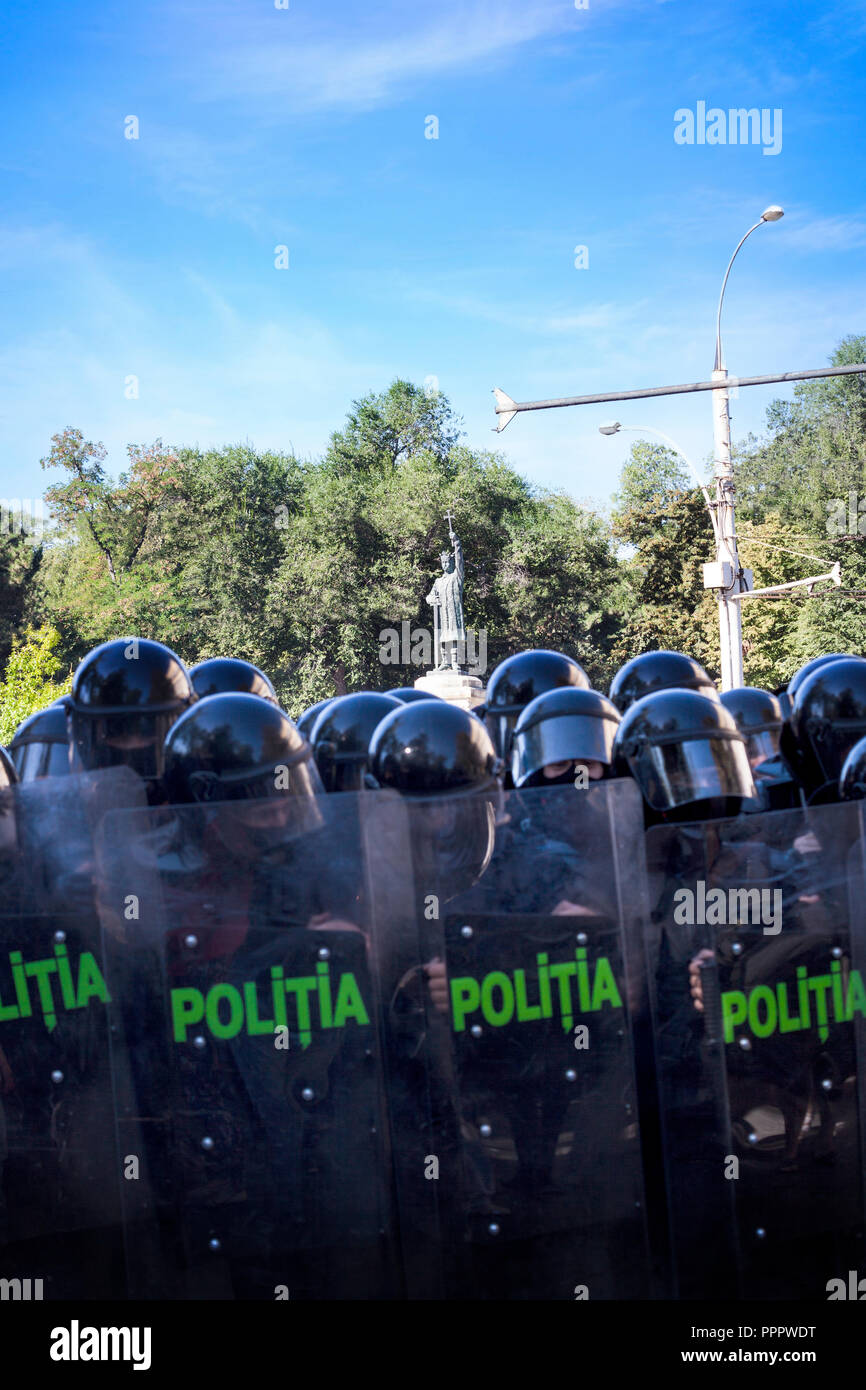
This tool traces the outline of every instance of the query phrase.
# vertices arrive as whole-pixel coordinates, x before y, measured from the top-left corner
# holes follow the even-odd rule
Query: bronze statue
[[[460,670],[459,653],[461,644],[465,652],[466,632],[463,615],[463,596],[464,566],[462,545],[452,526],[452,516],[450,507],[445,517],[449,525],[449,535],[454,552],[443,551],[440,556],[444,573],[436,579],[426,601],[434,607],[434,658],[437,670]]]

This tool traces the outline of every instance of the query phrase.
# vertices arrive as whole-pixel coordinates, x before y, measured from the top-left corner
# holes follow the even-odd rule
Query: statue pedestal
[[[484,701],[486,692],[482,681],[477,677],[463,674],[451,669],[438,671],[434,670],[414,681],[414,688],[471,712]]]

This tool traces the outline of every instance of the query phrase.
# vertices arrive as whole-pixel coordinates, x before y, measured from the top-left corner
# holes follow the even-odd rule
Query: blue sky
[[[317,457],[354,398],[400,375],[419,382],[433,375],[464,419],[471,446],[501,449],[533,481],[606,505],[632,437],[600,438],[596,426],[612,417],[666,430],[699,462],[711,451],[710,396],[523,415],[495,437],[492,386],[526,399],[707,378],[712,367],[715,304],[725,264],[739,237],[769,203],[785,206],[784,221],[757,230],[738,257],[725,301],[724,336],[728,370],[739,375],[822,366],[842,335],[866,331],[866,8],[861,0],[832,3],[587,0],[481,0],[356,4],[301,0],[123,2],[4,0],[2,50],[0,421],[3,495],[36,497],[52,479],[37,466],[55,432],[71,424],[107,445],[112,472],[124,466],[126,443],[221,444],[240,440]],[[707,107],[782,109],[782,151],[772,156],[759,145],[675,144],[675,111]],[[732,403],[735,438],[760,428],[774,388],[751,388]],[[575,269],[574,246],[588,247],[589,268]],[[278,245],[289,247],[289,269],[274,268]],[[139,139],[124,138],[127,116],[138,117]],[[138,377],[138,400],[124,396],[128,376]],[[438,139],[424,138],[431,114],[439,119]]]

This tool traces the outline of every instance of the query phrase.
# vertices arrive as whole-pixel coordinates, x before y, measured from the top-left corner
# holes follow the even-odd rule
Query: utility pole
[[[748,236],[764,223],[777,221],[784,215],[781,207],[773,205],[765,210],[758,221],[741,238],[728,263],[719,298],[716,323],[716,342],[713,381],[719,384],[713,392],[714,451],[716,492],[716,565],[704,567],[704,586],[715,589],[718,598],[722,691],[743,686],[743,664],[741,606],[731,598],[751,588],[751,576],[745,573],[740,564],[737,545],[734,500],[734,479],[731,455],[731,432],[728,383],[721,342],[721,315],[725,289],[735,258]]]
[[[501,432],[519,412],[700,392],[712,390],[715,475],[715,501],[708,502],[714,533],[716,560],[704,566],[704,587],[714,589],[718,597],[722,690],[729,690],[743,685],[741,601],[752,592],[752,573],[742,568],[738,552],[735,520],[729,392],[731,386],[741,387],[840,376],[856,373],[866,374],[866,363],[741,378],[729,378],[723,359],[721,340],[721,313],[726,285],[734,260],[747,237],[765,222],[777,222],[784,214],[780,207],[770,206],[740,240],[728,264],[719,297],[716,324],[716,356],[711,380],[641,389],[519,403],[495,387],[497,432]],[[830,579],[838,586],[842,583],[838,563],[825,575],[761,590],[763,595],[805,585],[812,586],[821,579]],[[618,423],[600,430],[605,434],[613,434],[621,427]]]

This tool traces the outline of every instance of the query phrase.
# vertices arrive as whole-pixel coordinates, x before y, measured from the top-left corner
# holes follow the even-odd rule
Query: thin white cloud
[[[826,251],[836,252],[860,249],[866,245],[866,216],[805,217],[801,214],[796,220],[792,220],[784,229],[786,244],[819,254]]]
[[[386,32],[377,32],[369,14],[362,9],[359,18],[338,27],[326,10],[321,13],[323,37],[308,26],[280,24],[279,12],[256,19],[248,13],[235,17],[223,15],[214,35],[218,41],[204,54],[190,76],[197,95],[203,99],[252,98],[269,101],[275,120],[281,120],[287,111],[361,110],[373,108],[405,93],[415,83],[505,60],[523,45],[573,29],[577,12],[560,0],[518,4],[510,0],[487,0],[480,4],[463,4],[453,8],[403,7],[394,13]]]

